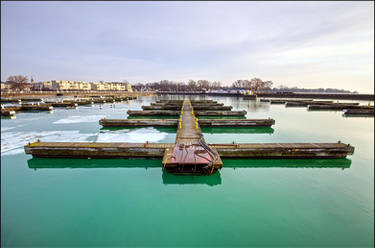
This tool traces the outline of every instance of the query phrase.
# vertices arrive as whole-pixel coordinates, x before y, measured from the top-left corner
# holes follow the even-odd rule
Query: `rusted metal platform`
[[[164,127],[177,127],[178,123],[178,119],[100,119],[99,124],[105,127],[145,127],[149,126]],[[198,122],[200,126],[205,127],[267,127],[271,126],[275,124],[275,120],[271,119],[199,119]]]

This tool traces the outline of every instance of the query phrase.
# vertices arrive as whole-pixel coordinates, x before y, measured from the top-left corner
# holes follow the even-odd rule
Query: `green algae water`
[[[16,114],[16,119],[1,119],[1,244],[5,247],[40,246],[52,247],[111,246],[214,246],[231,247],[235,246],[312,247],[370,247],[374,245],[374,118],[344,118],[341,111],[308,111],[304,108],[289,108],[279,105],[227,97],[209,98],[248,112],[247,118],[273,118],[277,122],[270,128],[202,128],[207,143],[254,142],[348,142],[356,148],[354,154],[344,159],[259,160],[243,159],[224,160],[223,169],[211,176],[177,176],[161,171],[161,159],[40,159],[24,154],[23,145],[38,139],[42,141],[107,142],[174,142],[176,128],[103,128],[97,123],[100,118],[127,118],[126,110],[140,110],[141,106],[166,97],[143,97],[136,100],[121,103],[98,105],[69,110],[56,108],[53,113],[45,112]]]

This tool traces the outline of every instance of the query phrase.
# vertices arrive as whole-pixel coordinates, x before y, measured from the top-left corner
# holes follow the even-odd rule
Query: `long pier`
[[[174,148],[166,148],[163,158],[163,168],[170,170],[175,170],[183,173],[187,170],[188,172],[193,171],[198,171],[204,174],[211,174],[222,167],[222,162],[215,148],[208,146],[205,142],[201,129],[200,129],[198,120],[195,116],[190,100],[185,100],[182,107],[175,144]]]

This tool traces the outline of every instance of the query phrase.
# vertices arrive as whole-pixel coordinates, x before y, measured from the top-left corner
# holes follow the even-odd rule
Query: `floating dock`
[[[245,100],[256,100],[257,99],[257,95],[244,95],[243,98]]]
[[[50,104],[51,106],[55,108],[56,107],[77,107],[78,105],[77,103],[69,102],[46,102],[46,104]]]
[[[9,116],[11,117],[15,115],[17,113],[13,110],[5,109],[1,109],[1,115],[4,116]]]
[[[343,111],[345,116],[352,115],[361,115],[365,116],[366,115],[370,116],[374,116],[374,108],[361,109],[357,109],[349,108],[348,109],[344,109]]]
[[[178,119],[100,119],[99,124],[105,127],[146,127],[150,126],[161,127],[177,127],[178,123]],[[203,127],[269,127],[275,124],[275,119],[267,119],[199,119],[198,124]]]
[[[6,116],[12,116],[16,113],[22,111],[52,111],[54,107],[49,104],[23,104],[19,106],[6,106],[1,108],[1,115]]]
[[[43,101],[43,98],[1,98],[1,102],[8,103],[12,103],[29,102],[39,102]]]
[[[53,106],[50,104],[22,104],[21,107],[21,111],[49,111],[53,110]]]
[[[157,103],[151,103],[151,106],[179,106],[181,109],[182,103],[180,102],[169,102],[161,103],[155,102]],[[206,103],[192,103],[193,108],[194,107],[207,106],[224,106],[224,104],[222,103],[212,102],[208,102]]]
[[[160,110],[153,110],[137,111],[129,110],[128,109],[127,114],[131,116],[179,116],[180,112],[180,111]],[[209,110],[205,111],[196,111],[195,114],[197,116],[242,116],[246,115],[247,111],[212,111]]]
[[[306,101],[301,100],[297,101],[286,101],[285,104],[286,107],[307,107],[309,105],[326,105],[333,104],[333,101]]]
[[[21,103],[21,99],[15,99],[1,98],[1,103]]]
[[[373,109],[373,106],[372,108],[367,106],[362,106],[351,104],[331,104],[327,105],[308,105],[307,109],[310,110],[336,110],[353,109]]]
[[[263,120],[239,120],[205,119],[198,120],[195,116],[194,108],[189,100],[185,100],[181,108],[179,119],[170,119],[162,120],[158,119],[114,120],[103,119],[99,122],[105,126],[165,126],[170,126],[177,127],[177,132],[175,144],[167,143],[96,143],[80,142],[76,143],[72,142],[42,142],[38,141],[25,145],[25,152],[35,157],[64,158],[162,158],[162,168],[172,173],[185,174],[210,174],[214,173],[223,166],[222,158],[243,158],[266,159],[282,159],[286,158],[290,159],[301,158],[343,158],[354,153],[354,147],[340,142],[334,143],[254,143],[206,144],[200,126],[209,126],[232,125],[236,127],[243,125],[259,125],[262,121],[265,126],[275,122],[271,119]]]
[[[94,105],[94,102],[90,100],[72,101],[74,100],[64,100],[63,103],[71,104],[84,105]]]
[[[232,106],[228,106],[212,105],[204,105],[196,106],[195,104],[194,109],[195,110],[212,110],[219,111],[230,111],[232,108]],[[175,105],[166,105],[158,106],[155,105],[151,106],[142,106],[142,109],[145,110],[180,110],[181,108],[181,106]]]
[[[130,158],[135,157],[142,158],[158,158],[163,157],[166,149],[172,149],[176,144],[166,143],[101,143],[79,142],[35,142],[25,145],[25,152],[35,157],[66,158]],[[208,144],[210,147],[215,148],[221,158],[252,158],[257,159],[266,158],[271,159],[280,158],[288,158],[292,159],[299,158],[343,158],[354,153],[354,147],[348,144],[338,142],[336,143],[252,143]]]

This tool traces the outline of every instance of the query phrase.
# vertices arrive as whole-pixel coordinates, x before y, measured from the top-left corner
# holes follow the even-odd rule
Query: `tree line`
[[[262,90],[271,90],[273,83],[272,81],[264,81],[259,78],[254,78],[250,80],[237,80],[230,86],[224,86],[220,81],[196,80],[198,81],[190,80],[187,82],[178,82],[166,80],[162,80],[157,82],[147,83],[141,83],[133,84],[133,89],[140,90],[148,89],[148,90],[171,91],[201,91],[216,90],[239,89],[244,89],[257,91]]]
[[[176,92],[199,91],[222,90],[237,90],[241,89],[245,90],[262,91],[285,92],[306,92],[349,93],[357,93],[356,91],[352,92],[348,90],[331,88],[323,88],[309,89],[294,87],[281,86],[272,88],[274,82],[270,81],[265,81],[259,78],[251,78],[253,79],[238,80],[234,81],[230,86],[225,86],[219,81],[197,80],[190,80],[186,82],[179,82],[167,80],[162,80],[157,82],[132,84],[133,90],[139,91],[143,90],[158,91],[172,91]],[[14,75],[8,77],[6,82],[11,90],[20,91],[32,88],[33,85],[25,75]]]

